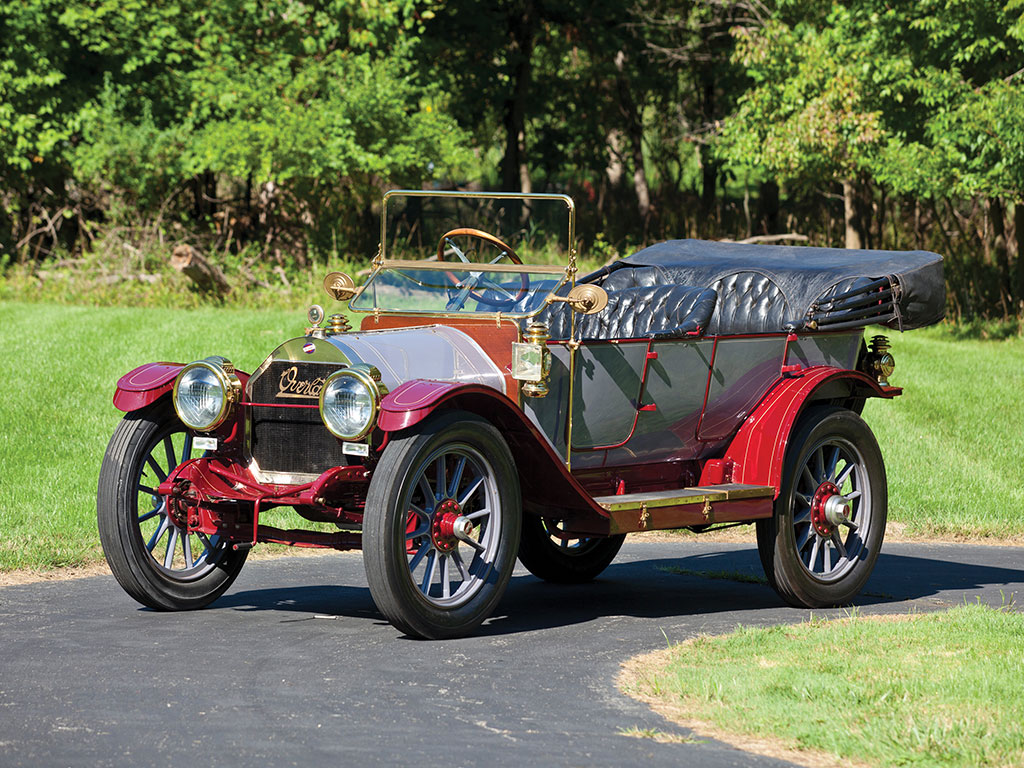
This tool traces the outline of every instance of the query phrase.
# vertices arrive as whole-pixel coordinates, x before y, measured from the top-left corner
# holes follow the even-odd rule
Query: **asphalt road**
[[[359,552],[250,562],[230,591],[208,610],[167,615],[139,608],[109,576],[0,588],[0,764],[4,766],[372,766],[761,766],[784,765],[713,741],[667,745],[621,735],[632,726],[679,734],[679,729],[617,691],[613,681],[624,658],[702,633],[723,633],[737,626],[801,621],[809,612],[785,607],[767,586],[679,574],[667,569],[761,573],[755,548],[743,545],[628,541],[618,559],[595,584],[569,587],[547,585],[518,569],[497,615],[473,638],[427,643],[402,637],[378,616],[366,587]],[[859,608],[866,614],[940,609],[972,599],[1000,606],[1024,591],[1024,548],[886,544]]]

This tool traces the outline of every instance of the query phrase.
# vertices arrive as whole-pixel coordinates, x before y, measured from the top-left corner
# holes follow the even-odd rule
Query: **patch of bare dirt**
[[[39,569],[20,569],[0,572],[0,588],[10,586],[52,581],[65,581],[101,575],[111,574],[106,561],[80,566],[73,566],[45,570]],[[335,550],[281,546],[257,547],[250,553],[249,560],[265,560],[286,557],[321,557],[340,553]]]

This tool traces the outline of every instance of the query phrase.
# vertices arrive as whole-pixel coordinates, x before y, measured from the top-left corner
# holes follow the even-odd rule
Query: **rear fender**
[[[901,388],[880,386],[875,380],[860,372],[826,366],[808,368],[799,374],[785,377],[769,392],[746,420],[721,459],[708,461],[702,469],[701,486],[730,482],[774,487],[776,498],[780,490],[784,457],[795,424],[803,411],[813,403],[824,402],[839,404],[859,411],[864,399],[872,397],[891,399],[902,393]]]
[[[140,409],[154,402],[172,390],[175,377],[185,364],[156,362],[139,366],[123,376],[118,380],[112,402],[116,408],[126,413]]]
[[[558,509],[560,514],[576,532],[606,535],[610,532],[610,515],[595,503],[590,495],[568,471],[564,462],[518,406],[506,396],[492,388],[481,385],[421,380],[414,380],[401,385],[382,399],[378,427],[389,434],[411,428],[435,411],[454,408],[477,414],[496,426],[500,430],[512,453],[519,474],[524,510]]]

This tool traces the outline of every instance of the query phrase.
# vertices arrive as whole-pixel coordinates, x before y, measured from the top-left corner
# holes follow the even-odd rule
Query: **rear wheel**
[[[570,538],[565,535],[561,524],[536,515],[526,515],[523,520],[519,552],[519,560],[532,574],[541,579],[557,583],[582,583],[591,581],[607,568],[622,546],[626,535],[618,535],[600,538]]]
[[[883,539],[887,513],[887,490],[884,463],[877,443],[868,425],[854,412],[836,407],[818,407],[808,410],[798,424],[786,454],[782,483],[773,518],[757,522],[758,549],[769,582],[786,602],[797,607],[826,607],[847,604],[862,588],[874,567]]]
[[[98,484],[97,511],[100,540],[111,571],[124,590],[137,601],[155,610],[183,610],[201,608],[219,597],[232,583],[244,563],[247,553],[232,550],[225,540],[199,533],[186,533],[169,513],[167,499],[156,492],[157,487],[176,466],[192,457],[192,439],[168,402],[164,400],[125,416],[113,434],[102,463]]]
[[[392,440],[385,449],[373,475],[366,499],[363,527],[363,554],[368,584],[377,607],[394,626],[409,635],[432,639],[455,637],[469,633],[490,616],[504,592],[512,572],[520,534],[520,498],[517,472],[505,441],[493,425],[468,412],[450,411],[430,417],[415,434]]]

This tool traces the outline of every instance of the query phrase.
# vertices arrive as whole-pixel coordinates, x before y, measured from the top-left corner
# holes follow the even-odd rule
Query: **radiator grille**
[[[326,364],[300,361],[274,361],[262,373],[250,380],[250,403],[313,406],[304,408],[285,408],[254,405],[250,407],[250,452],[262,472],[317,475],[333,467],[346,465],[348,461],[342,451],[341,442],[330,433],[323,424],[317,407],[319,392],[324,380],[341,366],[335,363]]]

